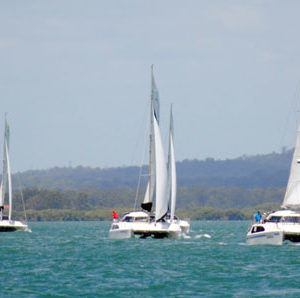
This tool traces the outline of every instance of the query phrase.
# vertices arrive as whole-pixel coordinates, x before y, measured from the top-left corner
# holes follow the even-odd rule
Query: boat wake
[[[205,238],[210,239],[211,237],[211,235],[207,234],[199,234],[195,236],[195,239]]]
[[[218,245],[225,246],[228,244],[224,242],[218,242]]]
[[[184,233],[182,233],[182,238],[185,239],[191,239],[191,236],[188,235]]]

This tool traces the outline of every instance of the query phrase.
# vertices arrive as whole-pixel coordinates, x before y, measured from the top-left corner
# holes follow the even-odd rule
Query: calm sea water
[[[77,222],[31,223],[32,233],[1,233],[0,244],[1,266],[0,275],[1,296],[16,297],[74,297],[78,296],[89,297],[237,297],[277,297],[281,296],[300,297],[300,246],[286,245],[277,247],[271,246],[245,246],[245,236],[249,222],[200,222],[192,222],[192,231],[189,239],[174,240],[164,239],[143,239],[111,240],[107,238],[110,222]]]

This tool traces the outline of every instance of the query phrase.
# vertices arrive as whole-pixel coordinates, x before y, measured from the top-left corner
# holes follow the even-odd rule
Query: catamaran
[[[9,140],[10,132],[8,123],[6,119],[5,120],[4,142],[3,161],[3,168],[2,181],[0,187],[0,232],[26,231],[28,231],[28,225],[22,221],[12,220],[12,190],[11,171],[10,167],[9,148]],[[5,205],[5,200],[6,188],[8,184],[8,201],[9,205]],[[5,209],[8,209],[8,215],[6,214]]]
[[[296,144],[291,165],[289,178],[283,202],[281,208],[283,209],[271,213],[265,216],[260,222],[252,224],[247,234],[247,243],[251,245],[256,244],[269,244],[280,245],[287,241],[294,242],[300,242],[300,125],[298,128]]]
[[[152,67],[151,78],[150,120],[149,149],[149,177],[143,202],[141,205],[142,211],[133,211],[126,214],[118,221],[114,221],[111,226],[109,233],[109,238],[120,239],[134,237],[144,238],[148,237],[159,238],[180,238],[182,235],[182,229],[178,222],[174,218],[175,200],[171,205],[171,217],[167,218],[169,207],[168,185],[170,186],[169,176],[165,159],[159,124],[159,97],[158,90],[156,86],[153,74],[153,69]],[[153,203],[155,203],[154,213],[152,213]],[[171,170],[174,174],[174,170]]]

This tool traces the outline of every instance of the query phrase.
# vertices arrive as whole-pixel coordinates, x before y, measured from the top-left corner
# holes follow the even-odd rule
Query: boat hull
[[[0,223],[0,232],[8,232],[23,231],[27,231],[28,229],[28,225],[20,221],[8,220],[1,220]]]
[[[109,234],[109,238],[114,239],[126,239],[135,237],[136,238],[148,238],[148,237],[161,239],[162,238],[174,238],[178,239],[182,236],[182,232],[180,226],[176,224],[162,223],[148,222],[150,223],[142,222],[135,222],[131,223],[123,222],[113,222],[110,229]]]
[[[283,231],[279,231],[278,230],[274,231],[264,232],[260,232],[253,234],[247,234],[247,244],[250,245],[279,245],[283,244],[284,239],[283,235],[284,237]]]
[[[113,229],[115,230],[110,229],[109,234],[109,238],[114,239],[126,239],[134,237],[131,229]]]

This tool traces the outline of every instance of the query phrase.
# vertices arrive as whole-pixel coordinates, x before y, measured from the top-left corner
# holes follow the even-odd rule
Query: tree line
[[[13,207],[13,215],[20,216],[24,208],[23,201],[29,220],[105,220],[110,219],[112,209],[115,209],[120,213],[126,212],[133,209],[136,192],[128,188],[121,189],[72,191],[41,190],[34,188],[27,188],[20,192],[14,193]],[[196,185],[192,187],[179,187],[178,191],[177,206],[177,215],[183,217],[194,219],[225,219],[234,220],[249,219],[256,208],[263,210],[271,210],[279,207],[284,194],[284,188],[258,189],[226,188],[208,188],[201,185]],[[138,199],[137,209],[139,209],[142,197]]]

